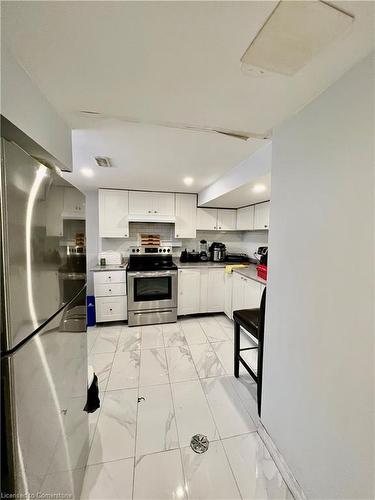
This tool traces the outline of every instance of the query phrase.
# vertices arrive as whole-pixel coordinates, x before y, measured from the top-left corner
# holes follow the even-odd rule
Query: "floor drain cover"
[[[209,441],[207,437],[201,434],[197,434],[192,437],[190,444],[191,447],[194,452],[200,454],[206,452],[209,446]]]

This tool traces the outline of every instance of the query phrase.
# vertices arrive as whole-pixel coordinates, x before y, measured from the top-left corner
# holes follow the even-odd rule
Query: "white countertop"
[[[250,264],[248,267],[235,269],[233,271],[243,276],[251,279],[260,283],[264,285],[267,285],[267,281],[257,276],[256,264]]]
[[[98,265],[90,269],[90,271],[96,272],[101,271],[107,271],[105,272],[112,271],[122,271],[126,270],[126,267],[127,263],[120,265],[108,265],[102,266]]]

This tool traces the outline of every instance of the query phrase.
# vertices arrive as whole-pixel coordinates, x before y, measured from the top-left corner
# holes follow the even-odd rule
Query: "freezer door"
[[[74,302],[70,304],[29,341],[8,358],[12,377],[7,381],[6,390],[11,392],[12,408],[6,407],[7,416],[11,415],[12,424],[7,429],[7,440],[13,438],[14,460],[14,468],[13,475],[16,481],[16,493],[21,494],[42,494],[33,498],[48,498],[43,495],[62,494],[66,498],[79,498],[89,447],[89,438],[88,415],[83,411],[87,396],[87,349],[85,303],[85,289]]]
[[[1,272],[4,283],[6,314],[7,314],[6,331],[2,338],[1,351],[10,350],[44,323],[76,294],[77,289],[68,286],[69,270],[67,266],[67,247],[64,241],[64,193],[67,188],[79,192],[52,170],[39,163],[16,145],[2,139],[1,188],[1,225],[4,245]],[[79,289],[85,283],[85,270]]]

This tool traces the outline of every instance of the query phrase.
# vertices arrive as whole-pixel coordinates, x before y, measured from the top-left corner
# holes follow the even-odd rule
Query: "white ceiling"
[[[292,77],[274,75],[257,79],[241,72],[240,59],[247,47],[276,5],[273,1],[205,2],[64,2],[14,2],[2,2],[3,39],[49,100],[74,128],[74,170],[71,180],[81,187],[92,188],[97,186],[196,191],[206,186],[249,155],[261,144],[257,141],[242,141],[208,133],[188,132],[79,116],[78,110],[92,110],[111,115],[132,117],[150,121],[164,121],[261,133],[271,129],[309,102],[373,49],[374,2],[351,1],[333,2],[355,16],[353,28],[349,34],[329,46],[310,63]],[[79,168],[93,164],[93,157],[98,154],[111,157],[117,169],[96,171],[92,179],[81,178]],[[195,182],[189,189],[181,185],[181,178],[186,175],[194,176]]]
[[[101,128],[73,130],[73,161],[77,168],[73,174],[64,174],[65,178],[74,182],[77,186],[84,190],[97,187],[116,187],[169,191],[197,192],[213,182],[235,164],[252,154],[264,142],[260,140],[244,141],[216,134],[203,133],[158,127],[104,121]],[[94,156],[110,156],[114,168],[103,168],[95,165]],[[88,179],[81,176],[78,170],[83,167],[91,167],[96,174]],[[189,188],[184,184],[183,177],[193,176],[194,182]]]
[[[218,197],[213,201],[211,201],[204,206],[210,207],[233,208],[237,208],[252,204],[258,203],[269,200],[271,197],[271,174],[257,178],[256,181],[249,182]],[[254,185],[261,184],[265,186],[265,190],[259,193],[253,191]]]

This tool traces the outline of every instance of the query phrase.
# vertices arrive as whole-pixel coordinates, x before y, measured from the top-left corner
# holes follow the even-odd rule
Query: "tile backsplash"
[[[268,241],[268,231],[249,231],[245,232],[231,231],[197,231],[197,237],[193,239],[174,239],[174,224],[164,223],[130,223],[129,228],[129,238],[125,239],[105,238],[101,239],[101,250],[104,251],[112,250],[121,252],[125,257],[129,255],[129,248],[138,244],[138,233],[160,234],[162,244],[172,244],[173,248],[173,254],[179,257],[181,250],[186,248],[189,250],[199,250],[200,240],[205,239],[209,245],[214,241],[225,243],[228,252],[242,252],[246,253],[251,257],[259,245],[267,245]]]

